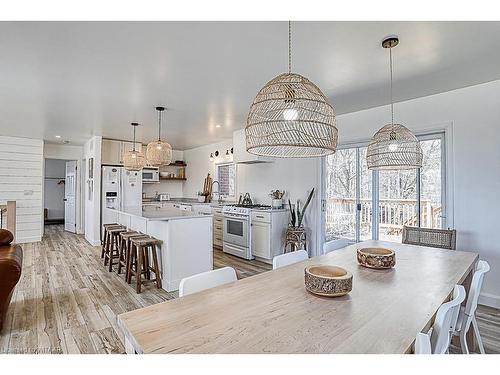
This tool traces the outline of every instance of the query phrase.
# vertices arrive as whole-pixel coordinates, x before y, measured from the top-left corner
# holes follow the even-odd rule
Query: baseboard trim
[[[33,237],[26,237],[20,238],[18,237],[14,239],[14,243],[19,244],[36,242],[40,242],[41,240],[41,236],[35,236]]]
[[[500,309],[500,296],[492,294],[486,293],[480,293],[479,299],[478,303],[484,305]]]
[[[100,246],[101,244],[102,243],[98,240],[96,241],[90,240],[87,238],[85,238],[87,242],[88,242],[93,246]]]

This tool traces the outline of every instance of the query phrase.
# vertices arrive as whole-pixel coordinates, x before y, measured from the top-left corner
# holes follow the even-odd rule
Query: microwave
[[[154,183],[159,182],[159,170],[160,169],[156,168],[147,167],[142,170],[142,182],[145,183]]]

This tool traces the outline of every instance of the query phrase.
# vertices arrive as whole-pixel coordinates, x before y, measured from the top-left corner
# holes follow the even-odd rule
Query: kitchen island
[[[133,207],[126,207],[119,210],[105,209],[112,211],[117,222],[129,228],[149,235],[162,241],[159,257],[163,289],[169,292],[178,290],[179,284],[182,278],[213,269],[212,232],[212,215],[169,208],[161,208],[149,206],[135,206]]]

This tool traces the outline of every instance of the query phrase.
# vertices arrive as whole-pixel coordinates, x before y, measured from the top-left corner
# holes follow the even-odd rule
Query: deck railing
[[[388,234],[399,235],[403,225],[416,226],[418,218],[417,215],[417,199],[379,199],[379,225],[381,229],[385,229]],[[333,228],[344,228],[354,225],[356,210],[356,198],[331,198],[327,200],[326,217],[327,226]],[[441,204],[437,205],[429,200],[421,200],[422,213],[421,218],[421,226],[431,228],[438,226],[441,213]],[[371,227],[372,219],[372,198],[360,199],[361,208],[360,213],[360,224],[362,227]]]
[[[15,237],[16,231],[16,201],[8,201],[6,202],[0,202],[0,228],[6,229],[12,232]]]

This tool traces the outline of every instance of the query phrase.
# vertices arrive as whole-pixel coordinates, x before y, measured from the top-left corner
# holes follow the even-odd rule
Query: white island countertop
[[[117,210],[112,210],[121,214],[138,217],[144,219],[148,221],[160,221],[177,220],[203,217],[212,216],[211,214],[192,212],[194,211],[187,211],[171,208],[158,208],[153,206],[149,206],[135,206],[125,207],[121,209]]]

